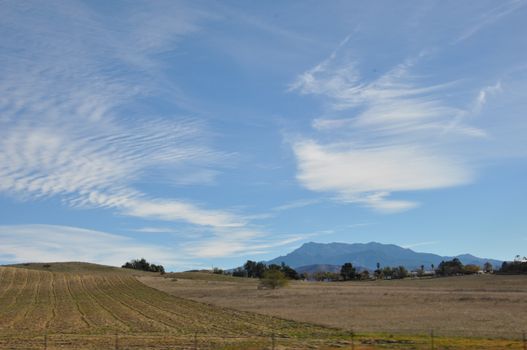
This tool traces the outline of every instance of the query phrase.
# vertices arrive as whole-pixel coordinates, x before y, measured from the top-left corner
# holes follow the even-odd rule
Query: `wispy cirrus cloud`
[[[437,241],[427,241],[425,242],[419,242],[403,245],[401,246],[404,248],[411,249],[422,246],[435,245],[441,242]]]
[[[510,1],[506,1],[498,3],[498,5],[491,9],[481,14],[473,19],[471,25],[460,34],[453,43],[458,43],[468,39],[472,37],[477,33],[484,28],[497,22],[508,15],[512,14],[519,9],[527,4],[524,0],[514,0]]]
[[[270,252],[276,248],[290,245],[306,239],[311,234],[291,235],[281,236],[279,239],[271,237],[265,238],[259,233],[251,232],[247,232],[247,237],[244,239],[236,239],[240,237],[219,238],[205,241],[194,242],[190,242],[188,246],[184,251],[190,256],[202,258],[217,258],[231,256],[251,256],[265,254]]]
[[[208,145],[206,127],[197,119],[171,115],[154,115],[142,101],[151,98],[152,94],[169,95],[177,102],[180,96],[172,90],[173,84],[162,78],[164,63],[155,57],[158,53],[174,48],[183,37],[199,29],[198,24],[206,15],[183,4],[168,4],[167,12],[150,6],[141,11],[141,3],[123,10],[123,15],[118,18],[120,31],[113,31],[115,19],[96,12],[81,3],[66,2],[42,7],[41,12],[19,3],[8,6],[2,14],[1,32],[12,34],[2,37],[0,92],[0,191],[26,199],[58,197],[71,206],[112,208],[124,215],[170,221],[185,221],[196,225],[227,227],[243,225],[243,220],[226,211],[204,209],[190,202],[173,198],[156,198],[134,186],[147,173],[162,167],[185,177],[184,169],[215,167],[230,156],[214,150]],[[156,86],[150,83],[155,76]]]
[[[294,201],[272,208],[273,211],[285,211],[293,209],[300,208],[320,203],[320,199],[302,199]]]
[[[487,137],[487,131],[469,124],[470,118],[479,113],[489,93],[499,93],[500,84],[481,88],[478,94],[467,100],[450,102],[445,91],[459,88],[457,81],[429,84],[418,74],[412,72],[418,64],[434,54],[425,50],[413,58],[407,59],[373,80],[365,77],[359,69],[360,64],[347,53],[347,38],[327,59],[302,74],[291,84],[290,89],[304,95],[314,95],[324,98],[327,108],[326,116],[313,120],[312,126],[318,133],[316,137],[297,137],[291,140],[292,148],[297,160],[298,171],[297,178],[301,184],[310,190],[335,194],[336,200],[368,206],[382,212],[397,212],[414,208],[420,204],[410,200],[396,200],[391,198],[394,193],[444,188],[466,184],[473,180],[474,173],[467,157],[456,145]]]
[[[206,123],[195,116],[188,118],[187,108],[190,104],[175,82],[164,77],[168,63],[162,56],[174,50],[185,37],[200,30],[200,24],[212,16],[181,1],[153,7],[140,2],[119,10],[120,17],[109,17],[77,1],[44,5],[12,3],[0,15],[0,32],[9,34],[2,37],[0,60],[0,192],[26,200],[59,198],[65,205],[78,208],[104,208],[120,215],[179,225],[177,230],[143,228],[140,232],[170,232],[177,242],[187,241],[179,258],[195,259],[264,252],[273,246],[286,244],[282,237],[272,236],[255,228],[250,215],[243,215],[228,209],[208,209],[205,204],[179,198],[174,187],[164,195],[150,193],[144,182],[158,181],[163,185],[181,186],[213,183],[220,167],[232,160],[232,155],[214,149]],[[1,227],[1,234],[6,237],[2,261],[45,260],[82,260],[118,264],[132,257],[151,255],[166,263],[175,262],[167,248],[145,245],[143,249],[129,238],[89,230],[39,225]],[[75,243],[81,246],[65,254]],[[153,108],[159,103],[171,108]]]

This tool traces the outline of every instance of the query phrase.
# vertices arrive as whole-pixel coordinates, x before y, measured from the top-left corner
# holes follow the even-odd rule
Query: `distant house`
[[[410,271],[409,275],[413,278],[420,277],[432,277],[436,275],[436,274],[435,270],[422,270],[418,269],[420,270],[414,270]]]

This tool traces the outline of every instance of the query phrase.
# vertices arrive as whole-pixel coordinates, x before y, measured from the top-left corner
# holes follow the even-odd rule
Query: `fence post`
[[[194,337],[194,350],[197,350],[198,349],[197,336],[197,332],[195,332]]]
[[[434,350],[434,332],[433,328],[430,332],[431,348],[431,350]]]
[[[272,336],[272,350],[275,350],[275,334],[273,331]]]
[[[119,341],[118,334],[116,331],[115,336],[115,350],[119,350]]]

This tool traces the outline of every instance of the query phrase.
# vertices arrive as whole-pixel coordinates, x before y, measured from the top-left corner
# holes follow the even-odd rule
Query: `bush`
[[[260,286],[264,288],[273,289],[283,287],[287,285],[288,281],[284,273],[277,269],[270,269],[265,271],[262,278],[260,280]]]
[[[464,266],[464,273],[467,274],[475,274],[479,272],[480,270],[480,266],[471,264],[469,264]]]
[[[148,263],[144,258],[140,259],[135,259],[125,263],[122,267],[123,268],[133,269],[151,272],[158,272],[164,275],[165,271],[165,270],[163,266],[161,265],[157,265]]]

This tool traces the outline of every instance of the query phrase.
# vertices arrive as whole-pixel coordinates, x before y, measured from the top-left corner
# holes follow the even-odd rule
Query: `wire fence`
[[[460,332],[450,331],[446,332],[430,330],[426,332],[406,334],[396,330],[388,332],[364,333],[349,332],[346,336],[332,338],[311,336],[307,337],[292,337],[277,333],[273,333],[266,335],[214,336],[200,333],[178,335],[170,334],[103,334],[95,335],[61,334],[18,335],[13,334],[0,336],[0,349],[25,349],[29,350],[36,349],[48,350],[69,349],[79,350],[84,349],[117,350],[136,349],[169,350],[207,350],[212,349],[225,350],[248,349],[246,350],[321,349],[327,350],[334,349],[369,350],[374,349],[409,349],[424,350],[463,349],[494,350],[498,349],[527,350],[527,338],[526,333],[487,333],[486,336],[472,337],[465,336]]]

